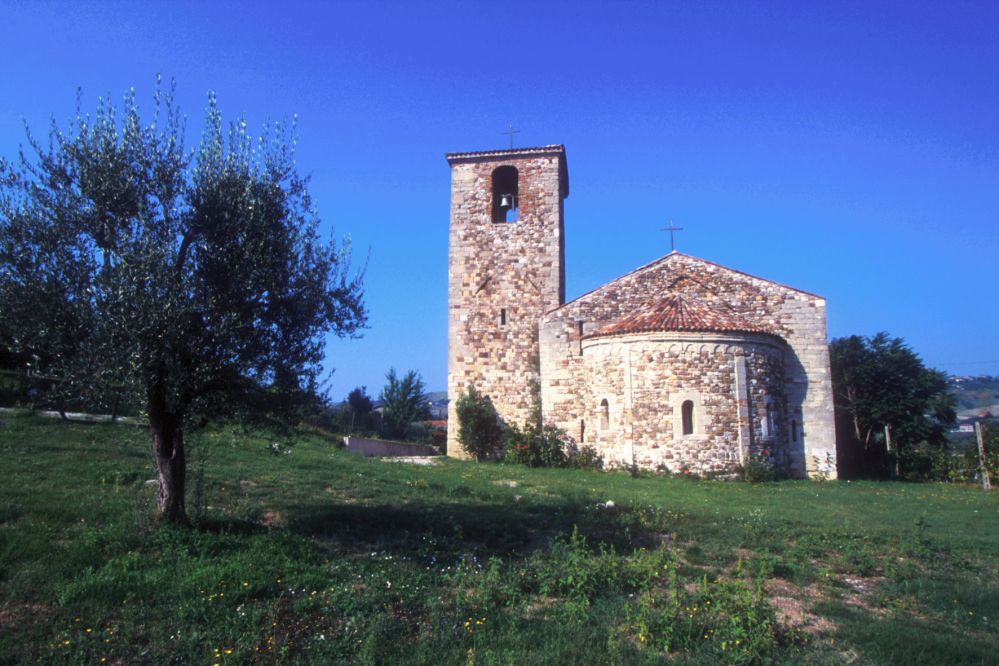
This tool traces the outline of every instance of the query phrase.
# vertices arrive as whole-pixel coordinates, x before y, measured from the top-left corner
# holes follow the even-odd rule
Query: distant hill
[[[988,411],[994,416],[999,416],[999,376],[950,376],[949,383],[956,400],[956,406],[959,421],[984,416]]]

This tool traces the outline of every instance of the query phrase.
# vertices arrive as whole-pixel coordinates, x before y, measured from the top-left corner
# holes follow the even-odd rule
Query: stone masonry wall
[[[470,383],[490,398],[504,422],[520,424],[527,419],[532,402],[531,383],[539,378],[538,324],[543,314],[564,302],[563,235],[562,200],[567,194],[564,152],[560,145],[544,148],[448,156],[452,171],[451,211],[449,245],[449,333],[448,378],[449,410],[448,455],[465,457],[457,442],[456,401]],[[519,221],[511,223],[493,223],[493,206],[492,175],[497,166],[513,165],[519,172]]]
[[[783,461],[795,475],[835,477],[835,439],[825,317],[825,301],[819,297],[676,252],[607,284],[545,315],[539,330],[544,415],[577,437],[592,395],[587,388],[590,378],[585,368],[584,337],[604,325],[641,308],[652,299],[674,292],[693,295],[702,301],[717,304],[750,321],[766,325],[788,343],[780,360],[783,367],[785,414],[779,419],[784,429],[792,419],[796,424],[796,441],[790,441]],[[765,406],[750,399],[750,409],[765,410]],[[760,372],[747,363],[747,373]]]
[[[768,418],[766,406],[784,403],[781,343],[761,336],[684,333],[653,333],[590,339],[583,342],[583,367],[586,399],[579,431],[585,443],[598,449],[609,464],[652,468],[664,466],[675,473],[685,468],[697,473],[726,472],[743,462],[748,450],[758,454],[764,450],[775,461],[785,453],[783,407]],[[748,400],[751,406],[748,416],[749,441],[741,442],[738,406],[739,392],[735,369],[736,358],[746,359]],[[694,403],[694,433],[685,436],[682,431],[681,404],[688,399]],[[609,419],[603,415],[602,401],[608,401]]]

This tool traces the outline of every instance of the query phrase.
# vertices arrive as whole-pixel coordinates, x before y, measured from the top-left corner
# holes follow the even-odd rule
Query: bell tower
[[[529,417],[532,401],[531,382],[539,379],[538,323],[545,312],[564,304],[564,242],[563,201],[569,194],[565,150],[561,144],[532,148],[446,154],[452,175],[449,244],[448,369],[449,420],[448,425],[448,455],[466,457],[457,440],[456,401],[472,382],[482,394],[490,397],[503,422],[521,424]]]

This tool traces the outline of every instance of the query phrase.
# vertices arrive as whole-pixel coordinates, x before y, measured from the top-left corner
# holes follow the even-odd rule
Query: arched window
[[[682,435],[691,435],[694,431],[694,403],[690,400],[685,400],[681,406],[682,430]]]
[[[492,222],[497,223],[506,223],[518,221],[519,211],[519,175],[516,167],[505,165],[496,168],[492,174]]]
[[[607,399],[602,399],[600,405],[600,411],[599,415],[600,419],[600,429],[606,429],[609,425],[609,404]]]
[[[765,437],[776,437],[777,433],[777,415],[774,408],[771,404],[767,404],[767,409],[763,435]]]

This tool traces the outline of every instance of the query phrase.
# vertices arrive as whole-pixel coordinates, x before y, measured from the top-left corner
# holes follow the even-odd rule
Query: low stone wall
[[[435,456],[441,454],[433,447],[428,445],[346,436],[344,441],[348,452],[360,454],[366,457],[393,457],[416,456]]]

